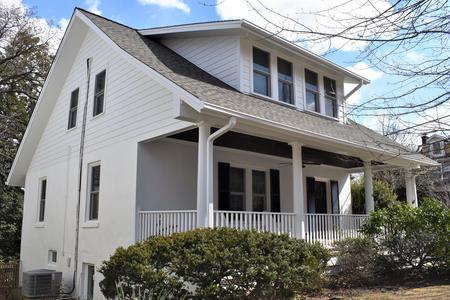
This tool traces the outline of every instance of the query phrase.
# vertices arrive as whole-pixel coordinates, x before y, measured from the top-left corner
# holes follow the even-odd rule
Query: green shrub
[[[166,237],[155,237],[145,242],[125,248],[119,248],[109,261],[104,262],[100,270],[105,278],[100,284],[103,294],[108,297],[116,296],[116,282],[125,282],[124,293],[131,294],[131,286],[138,286],[158,293],[162,290],[170,290],[175,297],[186,295],[195,299],[250,299],[273,298],[280,299],[292,297],[296,293],[318,288],[329,257],[329,252],[319,245],[308,244],[302,240],[290,238],[286,235],[279,235],[268,233],[258,233],[254,231],[241,231],[223,228],[200,229],[184,233],[179,233]]]
[[[346,286],[365,285],[375,279],[375,264],[377,255],[373,242],[367,238],[351,238],[334,243],[335,244],[336,263],[338,267],[338,273],[334,277],[334,281],[340,286]]]
[[[384,208],[388,206],[392,203],[397,201],[398,197],[389,183],[380,180],[374,179],[373,182],[373,193],[375,209],[379,209]],[[365,196],[364,181],[364,177],[351,181],[351,186],[352,212],[355,213],[360,214],[365,212]]]
[[[383,209],[373,212],[368,221],[362,228],[362,232],[371,238],[379,255],[378,265],[388,270],[399,270],[405,267],[409,267],[418,270],[422,269],[426,265],[430,265],[448,270],[450,259],[450,210],[441,203],[431,199],[424,199],[418,208],[413,208],[406,204],[395,203]]]

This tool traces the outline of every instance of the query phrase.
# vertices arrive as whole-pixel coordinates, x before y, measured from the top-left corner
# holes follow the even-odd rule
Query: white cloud
[[[389,0],[376,0],[370,1],[370,5],[364,0],[309,1],[289,0],[250,0],[246,1],[238,0],[217,0],[216,10],[221,19],[245,19],[273,32],[279,32],[279,28],[286,28],[293,31],[305,30],[298,24],[300,23],[311,29],[322,32],[335,33],[350,24],[351,21],[346,21],[338,22],[334,20],[349,20],[350,14],[352,18],[363,17],[369,17],[390,6]],[[315,52],[320,53],[330,49],[340,49],[344,51],[352,51],[359,50],[367,44],[364,42],[349,42],[340,38],[334,38],[330,41],[307,42],[304,46]],[[302,33],[288,32],[285,31],[278,34],[291,41],[297,41],[306,36]],[[323,12],[331,7],[335,7],[329,11],[333,18]],[[311,14],[311,12],[318,12],[322,10],[322,13]]]
[[[416,64],[421,62],[425,59],[424,55],[415,51],[408,51],[405,56],[405,60],[409,63],[414,63]]]
[[[138,0],[139,3],[143,5],[155,5],[159,6],[163,8],[173,8],[178,9],[186,13],[190,13],[190,7],[182,0]]]
[[[99,8],[101,1],[99,0],[85,0],[85,4],[88,6],[87,10],[95,14],[100,15],[102,14],[102,12]]]
[[[380,78],[383,74],[384,73],[376,70],[375,70],[368,65],[364,62],[358,62],[353,66],[347,67],[347,69],[364,77],[372,81]]]
[[[51,53],[52,52],[56,52],[65,30],[61,30],[61,26],[53,26],[51,22],[43,18],[34,17],[30,19],[32,23],[35,34],[40,37],[41,41],[48,42]],[[17,9],[20,13],[24,14],[28,8],[21,0],[0,0],[0,6],[7,8],[13,8]],[[64,24],[60,23],[59,25]]]
[[[70,21],[69,19],[65,18],[61,18],[58,23],[58,27],[59,27],[61,31],[65,32]]]

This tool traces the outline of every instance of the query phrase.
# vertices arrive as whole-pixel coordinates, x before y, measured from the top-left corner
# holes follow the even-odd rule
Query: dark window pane
[[[279,212],[281,211],[280,202],[280,189],[279,174],[279,170],[271,169],[270,172],[270,186],[271,206],[271,211],[274,212]]]
[[[259,171],[253,170],[252,173],[252,181],[253,203],[253,211],[264,211],[265,209],[266,195],[266,173],[263,171]]]
[[[238,168],[232,168],[234,167],[230,168],[230,191],[233,192],[244,192],[245,187],[244,180],[244,176],[245,174],[244,169]]]
[[[76,126],[77,115],[78,103],[79,93],[79,89],[75,89],[71,94],[70,106],[69,113],[68,125],[68,129],[70,129]]]
[[[277,62],[277,66],[279,78],[280,78],[287,81],[292,81],[292,64],[289,62],[282,59],[278,58]]]
[[[40,202],[39,213],[39,222],[43,222],[45,217],[45,200],[41,200]]]
[[[92,168],[91,191],[97,191],[99,190],[100,180],[100,166],[95,166],[93,167]]]
[[[326,95],[332,97],[336,97],[336,81],[332,79],[325,77],[324,78],[324,90]]]
[[[105,70],[100,73],[96,75],[95,86],[94,102],[94,106],[93,115],[95,116],[103,112],[104,94],[106,76],[106,72]]]
[[[88,265],[87,270],[87,300],[91,300],[95,298],[93,298],[94,290],[94,277],[95,269],[93,265]]]
[[[255,70],[258,70],[262,72],[269,73],[270,73],[270,57],[269,53],[266,52],[256,48],[253,48],[253,63]]]
[[[307,69],[305,69],[305,77],[306,89],[308,89],[314,91],[318,91],[318,77],[317,73],[311,71]]]
[[[270,54],[257,48],[253,48],[253,78],[254,92],[258,93],[263,95],[270,96]]]
[[[319,112],[318,99],[318,94],[307,90],[306,93],[306,109],[313,111]]]
[[[287,103],[293,104],[293,85],[294,84],[283,81],[278,81],[279,100]]]
[[[332,208],[332,213],[334,214],[338,214],[340,213],[339,200],[339,189],[338,182],[336,181],[330,181],[331,196]]]
[[[42,180],[41,183],[41,199],[40,197],[41,201],[43,198],[45,201],[46,197],[46,188],[47,180]]]
[[[97,220],[98,218],[98,204],[99,196],[98,192],[92,192],[90,198],[89,216],[89,220]]]
[[[337,118],[337,100],[332,98],[326,97],[325,102],[325,109],[326,115],[331,116]]]
[[[257,93],[264,95],[269,96],[269,77],[265,75],[255,72],[254,73],[254,91]]]

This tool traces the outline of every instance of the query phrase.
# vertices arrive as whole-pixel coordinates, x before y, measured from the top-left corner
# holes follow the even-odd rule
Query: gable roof
[[[242,93],[206,72],[152,38],[141,35],[137,30],[80,9],[76,8],[56,55],[44,85],[9,174],[7,183],[13,185],[23,185],[25,174],[29,166],[34,152],[37,147],[53,107],[70,67],[72,59],[76,54],[84,36],[89,27],[103,33],[116,48],[120,49],[156,78],[159,82],[166,83],[170,89],[182,95],[184,100],[196,110],[208,108],[221,111],[227,113],[245,116],[306,135],[380,153],[390,153],[390,155],[399,156],[416,164],[431,165],[437,165],[434,161],[420,154],[411,152],[406,148],[371,130],[354,122],[347,124],[342,124],[330,119],[312,115],[306,112],[264,100],[257,97]],[[68,39],[68,32],[74,32],[75,36]]]
[[[327,118],[316,116],[300,110],[261,99],[255,96],[244,94],[213,76],[195,65],[165,46],[149,37],[141,35],[137,30],[85,11],[81,10],[84,15],[88,18],[122,49],[146,65],[172,81],[203,102],[207,106],[258,118],[322,138],[330,139],[347,143],[365,149],[373,150],[379,153],[389,153],[395,156],[401,156],[405,159],[413,161],[419,164],[435,165],[435,162],[418,153],[412,152],[404,146],[394,142],[390,139],[375,132],[366,127],[352,121],[347,124],[343,124]]]

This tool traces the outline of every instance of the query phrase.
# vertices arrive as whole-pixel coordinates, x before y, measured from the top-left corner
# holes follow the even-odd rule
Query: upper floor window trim
[[[255,47],[253,47],[253,90],[255,93],[270,97],[271,97],[271,82],[270,53]]]
[[[294,96],[293,73],[293,67],[292,63],[277,56],[278,85],[278,97],[280,101],[291,104],[294,104]]]
[[[98,73],[95,78],[95,87],[94,100],[93,115],[94,117],[104,112],[104,100],[105,96],[106,76],[106,69],[104,69],[104,70]]]
[[[73,128],[76,127],[77,119],[78,102],[79,94],[79,88],[78,88],[73,91],[72,90],[70,101],[69,113],[68,120],[68,126],[67,128],[68,130]]]
[[[319,77],[317,73],[305,68],[305,109],[319,113],[320,113],[320,106],[319,85]]]
[[[324,90],[325,100],[325,113],[326,115],[334,118],[338,118],[338,104],[337,99],[336,80],[332,79],[328,77],[324,76],[323,79]]]

